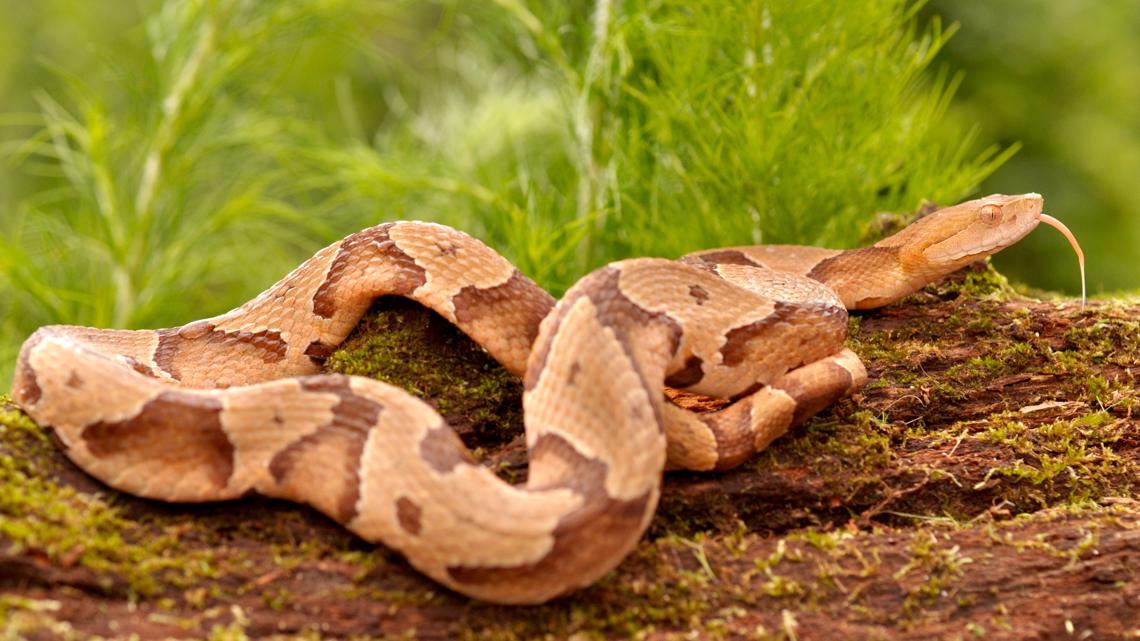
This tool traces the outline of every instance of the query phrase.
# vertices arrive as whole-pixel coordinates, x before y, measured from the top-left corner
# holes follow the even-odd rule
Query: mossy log
[[[430,583],[390,551],[363,543],[310,509],[255,498],[218,505],[174,506],[124,496],[92,481],[62,458],[46,433],[8,403],[0,411],[0,638],[369,638],[909,639],[1140,638],[1140,317],[1138,305],[1038,301],[1013,294],[988,267],[978,266],[889,308],[852,316],[850,344],[868,363],[870,383],[734,471],[714,474],[670,473],[652,529],[629,559],[598,584],[573,596],[541,607],[509,608],[472,602]],[[395,381],[434,400],[483,462],[514,483],[526,477],[516,382],[443,321],[407,302],[382,300],[330,365]]]

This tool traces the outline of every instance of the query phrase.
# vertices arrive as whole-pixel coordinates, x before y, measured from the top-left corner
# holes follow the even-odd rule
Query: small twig
[[[870,527],[870,522],[872,518],[884,512],[886,507],[898,499],[913,493],[921,489],[932,479],[928,471],[922,480],[908,488],[901,490],[893,490],[877,504],[861,513],[857,521],[857,525],[862,528],[866,528]]]

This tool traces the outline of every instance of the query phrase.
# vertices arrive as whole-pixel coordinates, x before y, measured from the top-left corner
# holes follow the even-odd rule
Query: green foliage
[[[603,186],[616,195],[600,200],[597,210],[607,217],[595,262],[617,254],[673,256],[699,247],[777,242],[852,247],[861,236],[860,227],[874,210],[913,210],[925,199],[952,201],[969,192],[993,167],[994,148],[978,159],[967,159],[972,137],[947,137],[938,129],[953,87],[941,76],[930,82],[921,74],[947,37],[936,20],[925,29],[916,28],[904,3],[734,2],[673,3],[635,2],[600,49],[603,70],[590,90],[601,132],[594,142],[594,169],[606,178]]]
[[[984,138],[1023,141],[1022,151],[982,186],[985,193],[1039,191],[1046,197],[1046,211],[1070,225],[1089,256],[1089,292],[1138,288],[1137,267],[1140,263],[1140,192],[1134,187],[1140,171],[1140,124],[1135,107],[1140,103],[1140,44],[1135,35],[1140,19],[1140,4],[1132,2],[1105,3],[1041,2],[1034,0],[933,0],[929,9],[961,23],[961,33],[946,46],[941,61],[967,72],[955,115],[981,125]],[[1058,256],[1066,242],[1055,233],[1041,230],[994,259],[1002,272],[1040,288],[1077,293],[1080,287],[1074,259]]]
[[[0,45],[0,94],[37,111],[8,116],[3,149],[18,173],[0,176],[0,330],[0,361],[6,374],[19,342],[38,324],[60,322],[129,327],[169,326],[221,312],[251,297],[324,243],[381,220],[409,217],[439,220],[480,236],[557,294],[591,268],[629,255],[674,255],[704,247],[763,241],[852,246],[875,210],[914,210],[925,198],[947,203],[962,198],[1007,157],[994,148],[975,155],[973,137],[943,121],[954,82],[924,71],[947,37],[937,19],[921,26],[904,0],[861,3],[641,0],[610,2],[272,0],[260,2],[152,0],[110,11],[125,35],[108,36],[90,11],[69,12],[74,0],[53,0],[39,10],[14,9],[10,30],[50,61],[50,77],[35,76],[33,58]],[[97,43],[95,53],[63,45],[77,41]],[[58,30],[77,34],[61,43]]]

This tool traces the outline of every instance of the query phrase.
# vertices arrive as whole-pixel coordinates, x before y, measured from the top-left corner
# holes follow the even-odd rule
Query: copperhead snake
[[[990,196],[937,211],[870,247],[846,251],[784,246],[741,247],[697,252],[678,261],[642,258],[612,263],[582,278],[557,302],[493,250],[463,232],[428,222],[393,222],[366,229],[325,248],[250,302],[219,316],[163,330],[106,330],[72,326],[43,326],[25,342],[18,357],[12,396],[36,422],[52,428],[72,461],[107,485],[140,496],[179,502],[216,501],[255,493],[311,504],[366,540],[390,546],[434,580],[471,597],[503,603],[539,603],[590,584],[617,565],[635,545],[655,511],[666,466],[707,471],[734,466],[828,404],[864,384],[867,374],[856,354],[844,348],[848,310],[886,305],[969,263],[1016,242],[1041,222],[1061,224],[1043,213],[1040,195]],[[379,295],[403,295],[441,314],[485,348],[505,368],[523,378],[529,476],[525,485],[512,487],[475,462],[442,418],[424,402],[377,380],[320,373],[322,364]],[[720,412],[697,415],[666,400],[664,386],[736,400]]]

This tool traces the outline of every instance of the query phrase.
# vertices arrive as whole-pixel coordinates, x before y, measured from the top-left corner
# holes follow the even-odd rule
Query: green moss
[[[133,594],[152,596],[167,586],[183,587],[200,578],[215,576],[216,570],[211,554],[180,550],[177,535],[158,526],[147,527],[123,516],[119,509],[99,495],[81,493],[48,479],[44,472],[58,467],[58,457],[45,433],[14,407],[6,397],[0,397],[0,514],[0,533],[15,554],[27,549],[45,555],[62,565],[79,565],[97,572],[99,585],[112,593],[124,589]]]
[[[845,418],[839,418],[834,415],[811,419],[798,437],[785,440],[770,450],[769,455],[779,460],[789,455],[795,458],[811,459],[817,465],[839,466],[872,475],[892,460],[891,441],[888,427],[869,411],[858,411]],[[761,468],[769,465],[770,461],[761,460],[757,463]],[[847,478],[845,483],[851,483],[853,479]]]
[[[14,639],[37,638],[36,633],[43,634],[50,631],[54,638],[68,638],[67,634],[71,632],[70,626],[57,620],[55,613],[62,607],[58,600],[28,598],[14,594],[0,593],[0,635],[6,639]]]
[[[1031,557],[1025,562],[1040,565],[1042,556],[1072,564],[1095,553],[1100,521],[1109,524],[1116,514],[1135,515],[1134,507],[1101,507],[1085,502],[1078,507],[1045,510],[1008,521],[965,525],[923,521],[912,526],[906,546],[898,546],[900,531],[828,531],[808,527],[780,540],[749,534],[689,539],[674,537],[641,543],[618,575],[610,575],[581,595],[533,609],[527,616],[485,619],[463,630],[463,639],[602,638],[765,638],[756,626],[741,628],[743,619],[778,616],[777,621],[789,622],[784,613],[820,615],[825,622],[839,610],[858,620],[907,627],[961,609],[971,610],[969,620],[977,620],[977,601],[986,597],[961,589],[975,569],[985,565],[962,550],[978,528],[989,532],[994,544],[1008,546]],[[1054,521],[1081,520],[1079,540],[1052,538],[1057,530],[1040,527]],[[998,629],[1003,625],[1004,604],[999,601],[992,606],[998,617],[982,620]],[[705,572],[693,552],[698,546],[716,578]],[[882,599],[884,591],[896,588],[902,593],[902,602]],[[998,601],[1004,594],[996,591],[991,597]]]
[[[246,633],[246,628],[248,625],[248,621],[242,613],[241,616],[235,616],[235,620],[228,624],[216,624],[211,627],[209,635],[206,637],[208,641],[248,641],[249,637]],[[241,613],[240,609],[236,612]]]
[[[378,301],[349,337],[327,362],[327,369],[343,374],[368,376],[402,388],[416,396],[429,400],[461,434],[473,433],[475,443],[488,446],[508,441],[522,431],[520,380],[504,369],[481,348],[440,316],[413,302],[400,298],[383,298]]]
[[[1140,462],[1117,454],[1109,447],[1128,435],[1127,423],[1102,411],[1078,417],[1035,426],[1018,420],[996,417],[973,437],[979,440],[999,445],[1017,455],[1010,463],[992,467],[974,489],[981,489],[1003,478],[1018,481],[1018,485],[1002,492],[1005,497],[1016,503],[1052,504],[1059,497],[1069,502],[1079,502],[1107,495],[1127,495],[1136,491],[1140,476]]]
[[[976,263],[965,270],[963,278],[950,278],[935,284],[932,288],[935,293],[941,297],[961,296],[980,301],[1002,302],[1007,301],[1017,295],[1016,291],[1010,284],[1006,277],[993,268],[990,258],[986,257],[984,263]]]
[[[1102,312],[1095,316],[1087,315],[1073,324],[1064,334],[1065,340],[1075,348],[1083,361],[1092,364],[1108,364],[1125,365],[1134,364],[1140,356],[1140,322],[1111,316]]]
[[[972,320],[967,326],[968,331],[973,334],[985,334],[991,331],[993,327],[992,319],[988,317],[982,317]]]
[[[1003,528],[987,527],[987,533],[990,540],[998,544],[1010,546],[1020,552],[1043,552],[1052,557],[1065,560],[1070,568],[1086,557],[1098,554],[1097,549],[1100,538],[1099,529],[1106,525],[1118,525],[1114,520],[1114,515],[1122,510],[1087,501],[1041,511],[1033,515],[1021,515],[1011,526]],[[1079,538],[1067,537],[1056,539],[1048,534],[1034,531],[1030,526],[1035,523],[1066,518],[1072,515],[1098,517],[1087,522],[1078,531]]]
[[[822,531],[817,528],[806,528],[790,533],[787,538],[790,541],[802,541],[817,549],[824,551],[834,551],[840,546],[841,542],[844,538],[849,538],[851,534],[835,530],[829,531]]]
[[[962,363],[956,364],[946,371],[946,376],[954,380],[978,381],[1000,375],[1009,371],[1009,365],[995,355],[983,355],[971,358]]]
[[[953,596],[953,586],[956,580],[962,576],[966,565],[972,563],[972,559],[960,555],[958,546],[939,546],[937,537],[932,531],[920,530],[913,534],[908,550],[911,559],[893,575],[896,580],[902,580],[912,574],[919,574],[920,580],[909,587],[903,601],[901,614],[905,617],[913,617],[919,615],[936,600]]]
[[[46,433],[40,428],[12,402],[11,398],[5,395],[0,395],[0,454],[6,453],[14,455],[24,463],[23,470],[32,469],[31,461],[49,460],[54,452],[54,446]]]
[[[276,611],[283,610],[290,601],[292,597],[291,593],[287,589],[280,587],[267,589],[261,592],[261,597],[266,607]]]
[[[954,304],[943,317],[909,319],[904,324],[890,323],[881,331],[867,331],[866,318],[855,326],[850,345],[877,370],[877,381],[866,389],[914,390],[909,398],[924,408],[935,408],[947,403],[977,403],[981,409],[998,406],[966,425],[932,428],[922,419],[908,426],[901,436],[933,444],[953,442],[954,449],[976,438],[1001,450],[984,450],[995,462],[976,487],[997,493],[995,500],[1006,499],[1025,509],[1101,496],[1104,491],[1127,494],[1136,491],[1137,463],[1120,458],[1111,446],[1119,440],[1119,419],[1140,410],[1130,372],[1140,365],[1140,323],[1130,317],[1130,311],[1109,304],[1061,314],[1027,304],[1008,309],[997,304],[1010,298],[1007,283],[987,265],[929,288],[915,303],[928,302],[930,295],[965,299],[965,304]],[[1001,390],[1005,378],[1017,382],[1032,378],[1043,382],[1040,402],[1022,401],[1026,406],[1107,408],[1109,413],[1099,412],[1040,425],[1030,407],[1027,413],[1010,414],[1015,408],[1004,408]],[[965,344],[958,333],[947,330],[949,324],[959,324],[978,337]],[[890,396],[888,410],[908,396]],[[898,431],[885,427],[897,448]],[[941,508],[959,514],[951,504]],[[882,417],[888,426],[891,418],[889,412]]]
[[[773,572],[770,569],[765,571],[769,581],[761,588],[767,596],[775,598],[796,597],[804,595],[806,590],[799,582],[794,579],[778,575]]]

